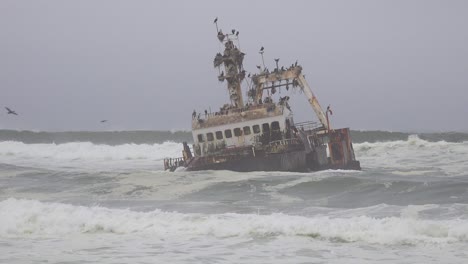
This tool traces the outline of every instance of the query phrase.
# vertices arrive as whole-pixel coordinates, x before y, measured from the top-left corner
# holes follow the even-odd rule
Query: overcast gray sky
[[[0,5],[0,106],[14,108],[20,115],[15,117],[0,111],[0,129],[28,129],[52,131],[89,130],[189,129],[192,110],[217,109],[229,100],[225,84],[217,81],[218,71],[211,66],[214,56],[220,49],[213,20],[216,16],[223,31],[239,30],[241,49],[246,53],[245,68],[252,73],[262,61],[258,51],[261,46],[265,46],[265,62],[273,68],[275,58],[280,58],[280,64],[289,65],[298,59],[311,86],[323,107],[330,104],[334,112],[332,123],[334,127],[350,127],[354,129],[375,129],[395,131],[468,131],[468,1],[271,1],[33,1],[1,0]],[[293,99],[296,121],[305,121],[315,116],[304,98],[297,93]],[[98,123],[102,119],[109,119],[107,124]]]

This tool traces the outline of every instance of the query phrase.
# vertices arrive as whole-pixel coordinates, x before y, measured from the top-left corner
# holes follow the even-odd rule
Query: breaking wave
[[[404,141],[400,140],[396,141],[354,144],[357,157],[364,166],[374,168],[386,168],[395,169],[397,173],[406,174],[412,171],[430,171],[439,170],[439,174],[454,176],[466,175],[468,168],[468,141],[457,143],[442,141],[432,142],[421,139],[417,135],[413,135]]]
[[[50,144],[54,143],[58,144],[74,142],[90,142],[96,144],[116,145],[127,144],[149,144],[162,143],[168,141],[181,142],[185,141],[189,142],[192,141],[192,137],[191,132],[185,131],[81,131],[59,132],[24,131],[10,130],[0,130],[0,141],[16,141],[31,144],[39,144],[37,143]]]
[[[8,130],[4,130],[0,129],[0,141],[16,141],[31,144],[36,144],[40,143],[47,144],[55,143],[59,144],[73,142],[91,142],[95,144],[120,145],[123,144],[149,144],[162,143],[168,141],[181,142],[185,141],[192,142],[192,135],[190,131],[81,131],[59,132],[26,131]],[[410,133],[382,131],[361,131],[353,130],[351,133],[354,143],[371,142],[379,142],[403,140],[407,140],[410,135],[415,134],[422,139],[433,142],[439,141],[456,142],[468,141],[468,133],[456,132],[428,133]]]
[[[20,142],[6,141],[0,143],[0,163],[28,166],[37,166],[43,168],[47,168],[64,167],[68,168],[73,167],[96,167],[98,168],[119,165],[154,165],[156,161],[160,161],[167,156],[174,157],[181,156],[181,144],[173,142],[166,142],[162,144],[126,144],[114,146],[107,145],[95,144],[88,142],[78,142],[59,144],[27,144]]]
[[[78,168],[86,167],[103,168],[127,165],[141,165],[156,166],[161,169],[161,160],[166,157],[181,157],[181,143],[169,142],[150,144],[128,144],[114,145],[94,144],[90,142],[75,142],[59,144],[27,144],[15,141],[2,141],[0,145],[0,163],[29,166],[37,166],[43,168],[55,167]],[[432,142],[421,139],[414,135],[405,140],[371,143],[367,142],[354,144],[357,159],[361,161],[362,168],[372,168],[393,169],[398,174],[406,174],[411,175],[411,171],[430,171],[439,170],[440,174],[453,176],[465,175],[468,170],[468,141],[459,143],[440,141]]]
[[[356,242],[361,241],[382,244],[398,244],[455,243],[468,241],[468,222],[459,219],[447,220],[423,220],[416,217],[409,217],[404,214],[400,217],[375,218],[366,216],[357,216],[346,218],[336,218],[325,216],[308,217],[287,215],[279,213],[269,215],[247,214],[237,214],[233,213],[209,215],[201,214],[186,214],[157,210],[149,212],[137,212],[128,210],[78,206],[55,203],[45,203],[33,200],[19,200],[11,198],[0,202],[0,237],[47,236],[52,236],[82,233],[110,233],[121,234],[138,233],[151,234],[157,237],[195,237],[199,236],[230,237],[236,236],[247,237],[306,236],[316,239],[346,242]]]

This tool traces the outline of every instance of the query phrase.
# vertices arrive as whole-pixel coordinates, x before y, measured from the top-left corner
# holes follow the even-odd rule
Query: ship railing
[[[295,123],[294,126],[298,129],[304,131],[314,131],[319,130],[323,128],[323,125],[317,122],[313,121],[305,121],[307,122],[303,122]]]
[[[176,158],[164,158],[164,170],[168,170],[173,171],[178,167],[183,166],[185,166],[185,162],[183,157],[180,157]]]
[[[272,106],[277,104],[273,102],[269,102],[271,103],[266,103],[258,104],[252,105],[254,104],[247,105],[242,108],[232,108],[228,110],[228,115],[232,113],[240,113],[244,111],[251,110],[260,109],[265,107],[266,106]]]
[[[251,148],[253,146],[240,146],[230,145],[232,146],[227,146],[225,147],[223,152],[226,153],[235,153],[242,152]]]
[[[295,145],[302,144],[301,140],[298,138],[293,138],[289,139],[285,139],[272,141],[268,144],[271,146],[284,145]]]
[[[242,108],[236,108],[224,109],[217,112],[216,112],[198,113],[197,115],[193,116],[192,117],[193,120],[198,122],[198,120],[207,120],[213,117],[222,116],[228,116],[232,114],[240,113],[249,110],[253,110],[263,108],[266,106],[274,107],[272,106],[277,104],[273,102],[269,103],[264,103],[257,105],[247,105]]]

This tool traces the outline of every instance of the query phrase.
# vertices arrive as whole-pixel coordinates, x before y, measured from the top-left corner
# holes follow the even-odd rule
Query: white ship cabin
[[[292,114],[287,104],[277,103],[272,102],[259,105],[255,105],[240,109],[232,109],[215,113],[202,113],[197,115],[194,111],[192,123],[192,131],[194,143],[193,148],[195,156],[206,156],[218,153],[223,150],[228,149],[240,148],[256,144],[260,144],[260,137],[268,137],[267,141],[281,140],[284,131],[288,128],[293,125]]]

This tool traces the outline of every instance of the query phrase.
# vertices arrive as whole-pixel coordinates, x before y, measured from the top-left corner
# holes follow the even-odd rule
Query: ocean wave
[[[65,167],[70,168],[100,168],[148,165],[155,165],[162,170],[162,159],[166,157],[180,157],[182,148],[181,143],[169,142],[153,144],[128,144],[114,145],[96,144],[89,142],[75,142],[59,144],[30,144],[14,141],[2,141],[0,145],[0,163],[25,166],[37,166],[43,168]],[[365,169],[374,168],[389,169],[400,175],[416,175],[436,173],[442,175],[456,176],[465,175],[468,170],[468,142],[455,143],[442,141],[432,142],[421,139],[416,135],[412,135],[406,140],[401,140],[384,142],[364,143],[355,143],[354,147],[357,159],[361,161],[361,166]]]
[[[54,143],[59,144],[74,142],[90,142],[96,144],[116,145],[129,144],[149,144],[162,143],[168,141],[181,142],[185,141],[189,142],[192,141],[192,134],[188,131],[80,131],[58,132],[32,131],[4,130],[0,129],[0,141],[16,141],[31,144],[50,144]]]
[[[357,242],[361,241],[380,244],[408,244],[412,245],[432,243],[438,244],[464,242],[468,242],[468,222],[459,219],[447,220],[425,220],[409,217],[407,213],[401,217],[395,217],[377,218],[365,216],[357,216],[345,218],[336,218],[324,216],[309,217],[295,216],[278,213],[269,215],[247,214],[237,214],[233,213],[208,215],[204,214],[186,214],[156,210],[149,212],[138,212],[127,210],[98,207],[89,207],[55,203],[45,203],[33,200],[19,200],[11,198],[0,202],[0,237],[47,236],[60,236],[79,233],[112,233],[116,234],[143,233],[162,238],[167,237],[182,237],[189,238],[201,236],[228,237],[238,236],[243,237],[307,236],[316,239],[347,242]]]
[[[123,144],[149,144],[162,143],[168,141],[181,142],[185,141],[192,142],[192,133],[189,131],[80,131],[58,132],[32,131],[24,131],[0,129],[0,141],[16,141],[31,144],[43,143],[48,144],[55,143],[59,144],[73,142],[91,142],[95,144],[120,145]],[[351,133],[354,143],[396,141],[400,140],[405,141],[412,133],[381,131],[362,131],[352,130]],[[442,132],[440,133],[413,133],[418,135],[422,139],[432,142],[442,141],[451,142],[459,142],[468,141],[468,133],[456,132]]]
[[[81,168],[94,167],[98,168],[115,167],[123,167],[127,165],[148,165],[155,164],[155,160],[162,164],[161,160],[166,157],[177,157],[181,156],[181,143],[167,142],[160,144],[126,144],[114,146],[97,144],[89,142],[78,142],[58,144],[27,144],[20,142],[8,141],[0,142],[0,163],[27,166],[35,166],[43,168],[51,168],[62,167],[67,168],[74,167]]]
[[[465,175],[468,170],[468,141],[458,143],[442,141],[432,142],[424,140],[415,135],[411,135],[407,140],[369,143],[369,142],[354,144],[355,153],[357,158],[361,163],[363,167],[372,168],[389,168],[400,174],[404,174],[411,175],[413,171],[436,172],[443,175],[458,176]]]

